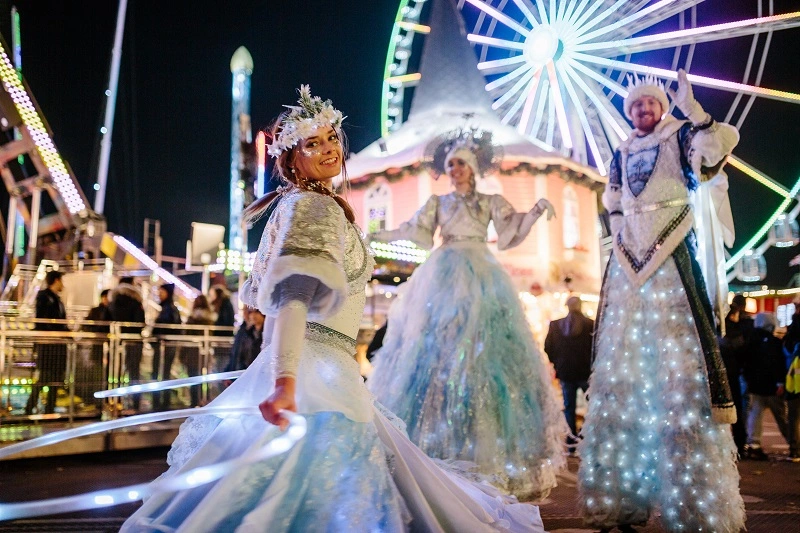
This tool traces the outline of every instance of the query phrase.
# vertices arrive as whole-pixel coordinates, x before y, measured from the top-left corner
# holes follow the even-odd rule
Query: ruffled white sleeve
[[[620,152],[616,151],[609,165],[609,180],[602,196],[602,202],[609,214],[609,220],[611,235],[614,236],[619,232],[623,224],[622,196],[620,158]]]
[[[490,200],[491,217],[498,235],[497,247],[500,251],[520,245],[528,235],[532,227],[545,210],[539,202],[529,211],[525,213],[519,213],[514,208],[502,195],[493,195]]]
[[[347,297],[347,283],[344,265],[345,232],[347,221],[341,208],[332,198],[315,193],[302,191],[289,194],[280,199],[280,203],[267,223],[251,274],[240,292],[244,303],[257,308],[268,317],[277,317],[281,295],[281,282],[294,275],[304,275],[318,280],[320,284],[308,306],[308,320],[319,320],[336,313]]]
[[[400,240],[407,240],[424,249],[431,249],[433,246],[433,236],[438,225],[437,214],[439,203],[439,196],[433,195],[427,201],[415,214],[410,220],[400,225],[400,227],[394,230],[385,230],[370,234],[370,239],[385,242],[390,242]]]

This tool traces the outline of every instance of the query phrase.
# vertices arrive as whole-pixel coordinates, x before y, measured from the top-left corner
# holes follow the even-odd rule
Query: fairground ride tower
[[[252,135],[250,113],[250,94],[251,76],[253,69],[253,61],[249,52],[244,46],[240,46],[233,55],[230,64],[232,75],[232,105],[230,201],[229,248],[242,253],[246,251],[245,231],[242,222],[242,214],[245,202],[246,173],[248,168],[246,147],[250,146],[252,142]]]

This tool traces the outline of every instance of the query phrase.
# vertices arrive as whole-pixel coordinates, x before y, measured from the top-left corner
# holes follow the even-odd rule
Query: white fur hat
[[[659,82],[655,77],[649,75],[642,79],[629,75],[627,85],[628,95],[624,100],[623,106],[625,115],[629,120],[632,120],[631,109],[635,101],[645,96],[650,96],[657,99],[660,103],[662,107],[662,114],[669,110],[669,101],[663,83]]]
[[[449,161],[454,158],[462,159],[472,170],[475,178],[482,178],[482,174],[479,167],[478,160],[474,152],[465,146],[456,146],[448,153],[445,159],[444,164],[446,170]]]

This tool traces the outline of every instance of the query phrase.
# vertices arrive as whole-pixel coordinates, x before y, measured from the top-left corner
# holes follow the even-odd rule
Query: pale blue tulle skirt
[[[259,531],[284,532],[335,531],[399,532],[406,531],[410,516],[391,476],[383,447],[372,423],[356,423],[337,412],[306,414],[308,433],[286,454],[253,464],[224,478],[220,481],[176,494],[158,494],[149,499],[126,523],[122,531]],[[242,455],[276,437],[281,432],[258,417],[222,419],[205,415],[198,420],[189,419],[182,429],[184,446],[192,439],[208,439],[196,449],[186,463],[173,464],[173,470],[189,468]]]
[[[544,497],[556,483],[555,472],[564,465],[564,440],[567,428],[557,390],[552,383],[549,364],[534,342],[516,290],[509,276],[483,243],[458,243],[440,247],[419,267],[401,290],[401,296],[392,306],[383,346],[372,361],[375,367],[366,385],[384,405],[406,422],[409,436],[427,455],[446,460],[464,460],[477,463],[482,473],[493,476],[496,483],[524,500]]]

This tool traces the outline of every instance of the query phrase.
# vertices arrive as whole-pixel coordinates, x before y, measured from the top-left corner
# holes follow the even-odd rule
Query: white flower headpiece
[[[651,96],[657,99],[662,105],[662,112],[665,113],[669,110],[669,102],[664,83],[660,81],[652,75],[648,75],[643,78],[639,78],[629,74],[627,77],[627,84],[628,96],[625,97],[623,105],[625,116],[632,121],[631,110],[634,102],[644,96]]]
[[[323,101],[319,96],[312,97],[309,85],[300,85],[298,105],[285,106],[290,110],[283,120],[280,132],[269,146],[268,152],[270,156],[277,157],[284,151],[293,147],[300,141],[312,135],[319,127],[331,126],[338,130],[345,118],[340,111],[334,108],[330,100]]]

